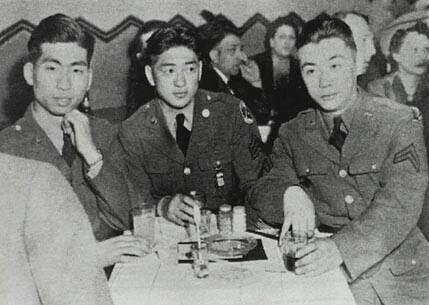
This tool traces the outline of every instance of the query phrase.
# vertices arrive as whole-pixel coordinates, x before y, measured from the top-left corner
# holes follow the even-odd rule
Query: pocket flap
[[[298,165],[296,169],[298,177],[302,177],[316,175],[327,175],[328,173],[328,165],[327,163],[319,162],[303,162]]]
[[[375,173],[380,172],[383,160],[374,158],[359,158],[357,159],[352,161],[349,166],[349,173],[353,175],[354,174],[360,174]]]
[[[204,171],[209,170],[215,170],[218,162],[223,168],[225,163],[226,164],[233,162],[232,161],[232,157],[230,156],[223,156],[220,158],[216,158],[204,156],[203,156],[199,158],[198,163],[200,169]]]

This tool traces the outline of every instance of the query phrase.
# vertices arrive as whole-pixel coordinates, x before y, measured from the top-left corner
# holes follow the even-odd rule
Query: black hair
[[[174,25],[172,26],[168,26],[160,29],[155,32],[148,41],[146,52],[148,63],[152,66],[155,64],[159,56],[163,53],[171,48],[176,47],[182,46],[194,51],[198,58],[200,58],[200,53],[195,32],[191,29],[180,25]]]
[[[30,39],[27,45],[29,54],[29,60],[34,63],[39,59],[42,53],[41,46],[44,43],[63,43],[74,42],[87,51],[87,60],[89,65],[94,51],[95,39],[87,32],[72,18],[63,14],[55,14],[43,19],[32,32]]]
[[[198,28],[198,41],[203,55],[205,60],[209,60],[209,55],[210,51],[214,49],[226,36],[231,35],[235,36],[240,37],[239,31],[235,25],[229,19],[222,15],[215,16],[211,13],[204,10],[200,13],[207,22]]]
[[[142,39],[141,41],[141,36],[147,33],[153,32],[159,29],[167,26],[168,24],[167,22],[159,20],[151,20],[146,22],[145,22],[141,28],[138,31],[129,45],[128,52],[129,57],[132,62],[136,62],[136,61],[140,62],[137,58],[137,54],[140,53],[144,53]]]
[[[275,35],[278,29],[283,25],[290,26],[294,31],[296,39],[298,39],[298,35],[299,35],[301,30],[304,23],[303,19],[297,14],[293,12],[292,12],[288,14],[289,15],[279,17],[269,24],[265,37],[264,41],[264,45],[266,49],[270,49],[270,39],[272,39]]]
[[[345,22],[337,18],[331,17],[324,13],[314,19],[307,22],[304,26],[301,34],[297,42],[297,50],[304,46],[310,43],[319,43],[321,40],[331,38],[338,38],[344,41],[345,45],[351,49],[356,53],[356,45],[353,39],[351,30]]]

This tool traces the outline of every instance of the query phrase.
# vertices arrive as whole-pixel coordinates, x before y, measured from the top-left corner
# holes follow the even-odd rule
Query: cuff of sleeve
[[[89,167],[88,167],[86,175],[88,178],[93,179],[99,174],[102,168],[103,164],[103,160],[102,159],[93,165]]]
[[[158,201],[156,209],[156,216],[165,217],[166,211],[165,212],[166,208],[165,207],[167,203],[171,200],[172,196],[164,196]]]

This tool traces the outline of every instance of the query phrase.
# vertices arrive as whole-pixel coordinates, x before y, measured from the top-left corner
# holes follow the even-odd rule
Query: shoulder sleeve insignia
[[[420,163],[418,155],[415,147],[413,143],[403,149],[397,152],[394,156],[393,163],[395,164],[403,162],[409,161],[416,171],[419,172],[420,170]]]
[[[254,120],[252,115],[243,101],[240,101],[240,112],[242,116],[245,123],[249,124],[253,124]]]

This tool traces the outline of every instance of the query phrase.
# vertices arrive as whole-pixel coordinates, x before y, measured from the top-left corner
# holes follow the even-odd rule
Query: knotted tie
[[[184,114],[181,113],[176,116],[176,141],[183,154],[186,155],[187,150],[191,133],[184,125],[184,122],[185,118]]]
[[[342,118],[339,116],[333,119],[334,125],[334,127],[328,141],[330,145],[332,145],[340,152],[341,152],[347,133],[341,130],[341,123],[343,122]]]
[[[62,156],[65,161],[68,165],[70,167],[72,166],[73,162],[76,157],[76,152],[75,148],[72,143],[71,139],[69,135],[65,133],[63,133],[63,142],[64,142],[62,150]]]

